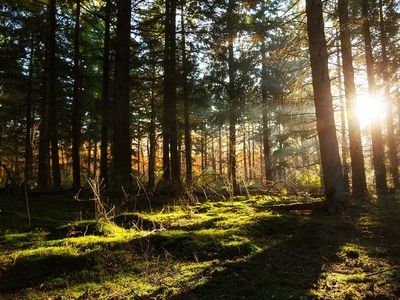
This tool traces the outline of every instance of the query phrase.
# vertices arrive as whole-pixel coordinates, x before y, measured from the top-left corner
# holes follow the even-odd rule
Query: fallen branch
[[[371,273],[365,275],[365,277],[369,277],[384,273],[395,269],[400,269],[400,266],[394,266],[383,270]]]

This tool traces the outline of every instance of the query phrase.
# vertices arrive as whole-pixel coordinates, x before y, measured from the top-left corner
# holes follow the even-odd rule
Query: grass
[[[125,212],[111,218],[111,222],[94,220],[93,202],[77,202],[71,197],[58,197],[30,200],[31,224],[29,228],[24,199],[13,199],[2,195],[0,202],[0,299],[9,299],[396,299],[400,297],[400,230],[400,210],[396,199],[391,199],[391,209],[376,209],[372,207],[360,207],[350,215],[334,216],[292,213],[277,213],[267,208],[272,205],[300,200],[291,198],[256,197],[249,199],[237,198],[232,202],[207,202],[189,206],[152,205],[152,212],[146,209],[147,200],[139,211]]]

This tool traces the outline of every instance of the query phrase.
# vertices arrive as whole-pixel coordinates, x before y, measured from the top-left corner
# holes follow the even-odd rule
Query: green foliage
[[[322,185],[320,168],[319,165],[315,165],[315,170],[309,170],[299,173],[296,174],[295,180],[295,184],[298,189],[306,191],[317,191],[321,189]]]

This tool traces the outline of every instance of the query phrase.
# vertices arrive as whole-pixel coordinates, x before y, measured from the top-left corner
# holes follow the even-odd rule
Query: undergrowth
[[[400,249],[399,212],[397,205],[388,210],[378,210],[372,207],[359,207],[349,215],[332,216],[298,213],[278,213],[268,208],[272,205],[296,201],[300,199],[259,196],[250,199],[238,198],[228,202],[207,202],[189,206],[160,205],[152,207],[151,211],[144,209],[124,212],[104,220],[95,220],[93,208],[88,204],[65,198],[38,199],[30,202],[31,227],[24,213],[24,200],[7,198],[0,197],[0,299],[396,299],[400,297],[399,270]]]

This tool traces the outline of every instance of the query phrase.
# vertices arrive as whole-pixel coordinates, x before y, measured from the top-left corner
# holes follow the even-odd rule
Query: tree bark
[[[340,35],[343,73],[345,90],[347,114],[347,118],[349,130],[349,136],[352,178],[352,182],[353,188],[352,197],[356,198],[365,197],[367,192],[365,170],[364,159],[361,136],[359,119],[358,118],[356,105],[356,90],[354,78],[354,73],[353,62],[348,14],[348,0],[338,0],[338,5],[340,29]]]
[[[77,189],[81,187],[80,153],[81,135],[81,128],[80,105],[80,39],[80,7],[81,5],[80,0],[76,0],[75,20],[74,39],[74,66],[73,70],[74,76],[73,97],[72,108],[72,157],[73,179],[73,187]]]
[[[108,183],[108,142],[109,120],[109,102],[110,66],[110,26],[111,4],[111,0],[107,0],[105,8],[105,18],[104,22],[105,30],[104,38],[103,61],[102,91],[102,120],[101,126],[100,167],[100,177],[105,185],[109,184]]]
[[[117,2],[117,26],[116,49],[115,76],[114,120],[113,158],[114,166],[114,190],[120,192],[122,188],[127,192],[132,191],[131,166],[131,146],[130,123],[129,79],[130,45],[130,36],[131,4],[131,0],[121,0]]]
[[[379,0],[380,30],[382,64],[383,82],[385,86],[384,91],[384,99],[386,103],[386,115],[387,137],[389,163],[389,168],[392,179],[393,184],[393,188],[397,190],[400,188],[399,165],[399,160],[397,154],[397,148],[395,132],[394,127],[394,119],[392,110],[394,106],[394,104],[390,96],[390,84],[389,67],[389,63],[387,55],[387,35],[385,29],[383,9],[383,1]]]
[[[309,49],[312,73],[312,81],[314,93],[314,101],[316,113],[318,138],[320,146],[321,162],[323,173],[323,180],[325,189],[327,206],[331,213],[336,213],[339,208],[338,204],[345,206],[347,201],[339,153],[334,116],[334,112],[332,102],[332,98],[328,68],[328,56],[324,31],[324,26],[322,5],[322,1],[318,0],[306,0],[307,27],[309,42]]]
[[[180,163],[178,149],[178,134],[177,130],[176,99],[176,10],[177,0],[166,0],[165,38],[164,63],[164,93],[163,116],[163,158],[164,180],[167,185],[169,184],[171,189],[176,193],[178,191],[180,184]]]
[[[156,129],[155,96],[155,83],[156,77],[155,66],[155,62],[153,62],[152,67],[151,95],[150,104],[150,110],[151,108],[150,116],[149,149],[148,172],[148,189],[153,190],[155,187],[155,180],[156,158]]]
[[[56,89],[57,81],[56,58],[56,0],[50,0],[50,27],[49,50],[49,119],[49,137],[51,145],[51,161],[53,181],[53,187],[56,189],[61,189],[61,177],[59,157],[58,136],[58,123],[57,118],[58,114],[56,102]]]
[[[190,124],[190,108],[189,97],[188,74],[188,64],[186,52],[186,38],[185,28],[184,15],[183,12],[181,16],[182,38],[182,55],[183,81],[182,86],[183,90],[184,112],[184,131],[185,135],[184,139],[185,147],[185,154],[186,176],[186,184],[187,188],[191,189],[193,181],[192,174],[192,160]],[[182,3],[182,13],[184,10],[184,6]]]
[[[385,160],[384,147],[381,125],[380,116],[376,113],[371,120],[372,146],[373,163],[375,172],[376,190],[377,194],[383,194],[387,193],[387,184]],[[367,74],[368,84],[368,93],[370,98],[374,101],[376,101],[376,87],[374,65],[374,60],[372,50],[372,43],[371,39],[369,15],[368,0],[362,0],[362,14],[363,18],[362,29],[364,40]]]
[[[33,36],[31,39],[31,49],[29,65],[28,86],[27,98],[26,107],[26,118],[25,141],[25,157],[24,178],[25,186],[29,187],[29,182],[32,178],[33,174],[33,158],[32,135],[32,105],[33,83],[33,69],[34,51],[34,47]]]
[[[47,158],[48,150],[48,130],[47,132],[48,124],[48,92],[49,70],[49,66],[47,62],[49,54],[49,40],[46,36],[45,45],[44,70],[43,69],[44,76],[42,84],[41,92],[40,111],[39,135],[38,152],[38,162],[37,185],[37,189],[43,191],[48,188],[48,156]]]
[[[267,185],[273,181],[272,171],[271,166],[271,157],[270,142],[269,115],[269,109],[267,85],[266,53],[265,46],[263,43],[261,52],[262,58],[261,90],[262,96],[262,118],[263,126],[262,133],[264,161],[264,165],[265,179]]]
[[[228,177],[232,185],[233,192],[237,189],[237,173],[236,146],[236,137],[237,111],[238,101],[235,86],[235,72],[234,49],[233,43],[234,45],[235,34],[233,26],[234,13],[233,11],[234,5],[234,0],[229,0],[228,9],[228,26],[228,66],[229,88],[229,139],[228,162]]]

